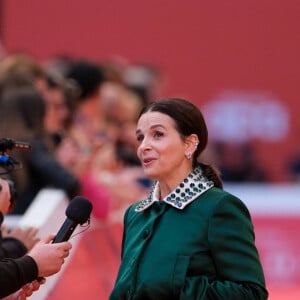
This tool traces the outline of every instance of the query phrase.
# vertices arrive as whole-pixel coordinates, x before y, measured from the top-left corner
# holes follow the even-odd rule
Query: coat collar
[[[182,210],[190,203],[203,193],[209,189],[213,187],[213,182],[208,180],[203,174],[200,167],[196,167],[173,191],[162,200],[166,203],[178,209]],[[145,210],[151,206],[155,202],[159,201],[159,184],[157,181],[153,186],[149,195],[149,197],[137,203],[135,210],[136,212],[140,212]]]

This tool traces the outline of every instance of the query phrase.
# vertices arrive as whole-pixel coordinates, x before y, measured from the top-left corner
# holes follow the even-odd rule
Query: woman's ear
[[[191,134],[190,136],[186,138],[187,151],[192,152],[190,153],[194,153],[196,150],[198,146],[199,142],[198,136],[195,134]]]

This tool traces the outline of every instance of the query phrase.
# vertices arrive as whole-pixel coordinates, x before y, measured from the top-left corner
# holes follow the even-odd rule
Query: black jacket
[[[31,282],[37,278],[38,274],[38,268],[35,262],[32,257],[26,255],[16,259],[9,258],[5,258],[0,260],[0,298],[7,296],[20,289],[24,285]],[[1,211],[0,214],[0,225],[1,225],[3,218]]]
[[[2,237],[1,230],[0,233],[0,259],[7,258],[16,258],[21,257],[27,253],[27,249],[23,243],[19,240],[15,238],[11,237]]]

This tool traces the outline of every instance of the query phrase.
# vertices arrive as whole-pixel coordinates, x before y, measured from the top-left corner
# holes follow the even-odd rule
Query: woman
[[[237,300],[246,299],[267,299],[268,295],[266,290],[263,272],[254,240],[253,226],[248,210],[238,198],[222,190],[222,182],[213,168],[198,162],[199,156],[206,147],[208,135],[206,124],[200,111],[193,104],[181,99],[165,99],[148,105],[142,112],[138,121],[136,133],[139,144],[137,152],[146,175],[155,182],[149,197],[129,207],[125,214],[122,250],[122,261],[114,288],[110,296],[110,300],[125,299],[157,300],[178,299],[223,299]]]

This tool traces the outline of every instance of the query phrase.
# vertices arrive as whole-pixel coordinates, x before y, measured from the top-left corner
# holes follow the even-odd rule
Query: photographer
[[[50,235],[40,241],[31,249],[27,255],[14,259],[7,258],[0,260],[0,298],[6,297],[13,293],[16,293],[5,299],[26,299],[31,293],[39,288],[40,284],[44,284],[45,280],[37,281],[37,278],[42,278],[50,276],[58,272],[61,268],[65,258],[67,257],[72,246],[70,242],[66,242],[51,244],[49,243],[54,237],[54,235]],[[1,191],[0,192],[0,222],[2,223],[4,214],[8,213],[10,206],[10,194],[9,185],[7,181],[0,178]]]

